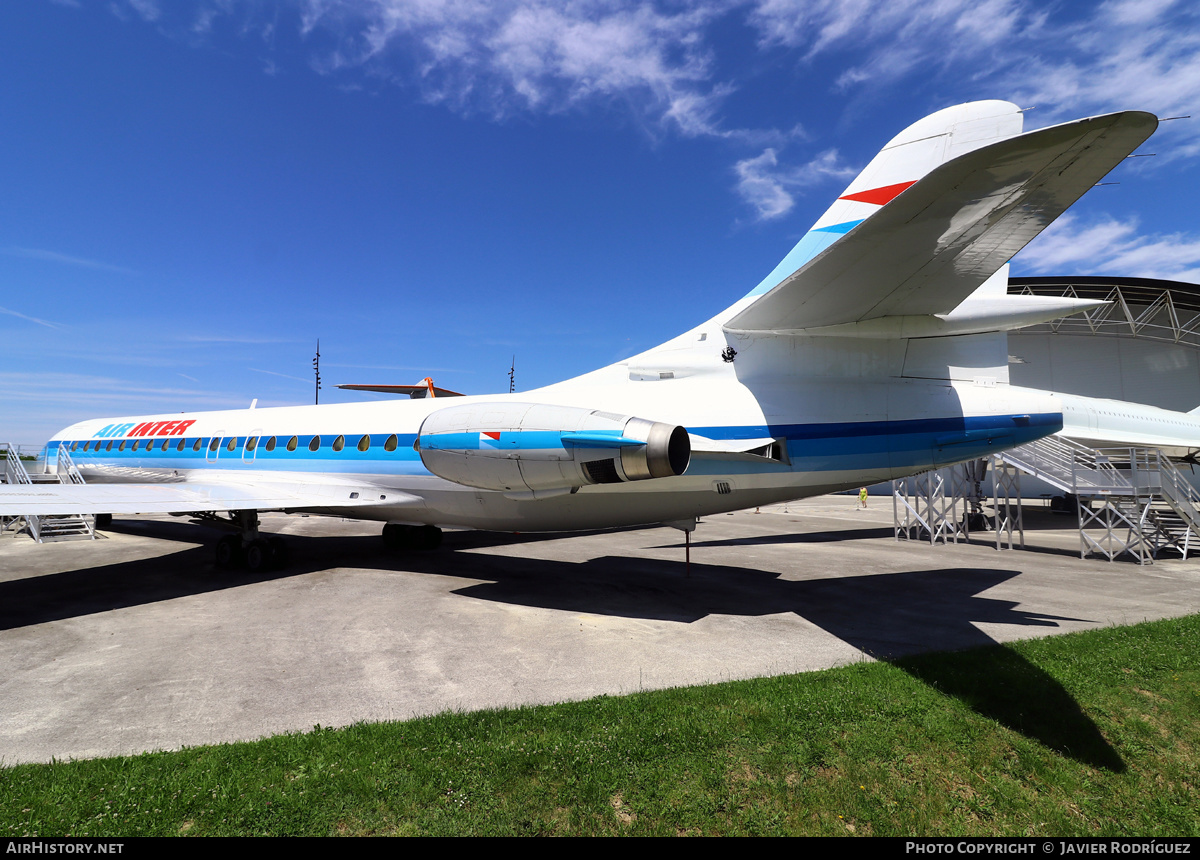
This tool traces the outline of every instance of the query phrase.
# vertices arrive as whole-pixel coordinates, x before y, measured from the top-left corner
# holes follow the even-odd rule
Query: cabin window
[[[139,450],[140,444],[140,440],[135,439],[132,444],[131,451],[135,452]]]
[[[396,450],[398,442],[396,434],[391,434],[385,442],[384,447],[385,451],[391,452]]]
[[[292,452],[297,449],[298,441],[298,437],[296,436],[291,437],[286,446],[287,451]]]
[[[226,446],[228,452],[232,452],[236,449],[237,437],[230,437]]]
[[[78,443],[77,441],[73,442],[72,442],[70,446],[70,450],[73,452],[76,450]]]
[[[169,444],[169,440],[167,439],[162,440],[161,449],[164,452],[168,450]]]
[[[332,449],[336,452],[340,452],[344,447],[345,439],[344,435],[339,435],[334,441],[332,445]]]
[[[257,446],[257,437],[251,437],[247,439],[245,447],[246,451],[250,451],[251,452],[255,450]]]
[[[358,451],[365,452],[370,448],[371,440],[369,435],[363,435],[358,442],[357,447]]]
[[[311,439],[308,447],[310,451],[315,452],[320,448],[321,443],[320,436],[313,436]]]
[[[276,445],[276,437],[272,435],[265,444],[265,451],[271,452],[275,449]]]
[[[113,443],[110,439],[106,444],[105,448],[106,452],[111,451]]]
[[[215,452],[218,450],[220,443],[219,437],[212,437],[209,447],[209,452]]]
[[[185,439],[181,438],[178,442],[176,446],[176,451],[181,453],[184,449],[185,445]]]
[[[202,439],[198,437],[193,444],[192,449],[194,451],[199,451],[201,447],[202,443]]]
[[[119,444],[118,447],[118,451],[124,451],[126,443],[123,439]]]

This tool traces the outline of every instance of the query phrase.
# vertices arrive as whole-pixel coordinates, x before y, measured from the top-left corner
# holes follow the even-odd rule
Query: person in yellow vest
[[[861,487],[859,491],[859,505],[861,509],[867,509],[867,504],[868,492],[867,487]]]

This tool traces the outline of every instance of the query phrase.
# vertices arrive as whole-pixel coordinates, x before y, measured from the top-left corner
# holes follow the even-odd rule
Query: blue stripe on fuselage
[[[895,421],[690,427],[692,433],[718,440],[745,440],[772,437],[785,439],[792,471],[823,472],[881,468],[908,468],[969,459],[1038,439],[1062,428],[1062,416],[1058,412],[1041,414],[935,418]],[[246,436],[235,437],[235,451],[227,451],[228,437],[222,437],[217,452],[208,452],[212,437],[202,437],[199,451],[192,450],[197,437],[185,438],[184,451],[177,451],[178,439],[165,437],[153,440],[153,452],[140,445],[138,451],[107,449],[107,442],[85,453],[80,439],[71,455],[80,467],[180,469],[246,469],[308,472],[428,475],[414,448],[415,434],[398,435],[397,449],[386,452],[381,444],[372,444],[365,453],[355,447],[362,434],[347,434],[345,448],[335,453],[329,445],[332,435],[326,434],[318,451],[307,450],[313,435],[298,436],[296,451],[286,451],[286,442],[278,443],[274,451],[266,451],[261,436],[256,452],[244,452]],[[502,449],[543,450],[564,448],[556,431],[501,432]],[[790,468],[783,464],[709,461],[696,469],[734,471]],[[461,433],[433,437],[440,449],[479,448],[479,433]],[[71,441],[49,443],[48,454],[53,457],[59,444],[72,445]],[[372,435],[372,440],[387,438],[386,434]],[[166,451],[160,449],[165,438],[169,445]]]

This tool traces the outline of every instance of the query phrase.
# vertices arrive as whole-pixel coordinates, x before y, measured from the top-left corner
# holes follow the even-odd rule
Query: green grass
[[[358,725],[233,744],[124,758],[18,766],[0,770],[0,837],[30,835],[412,834],[569,835],[1200,835],[1200,669],[1200,616],[1027,642],[793,676],[597,699],[565,705],[437,716],[403,723]]]

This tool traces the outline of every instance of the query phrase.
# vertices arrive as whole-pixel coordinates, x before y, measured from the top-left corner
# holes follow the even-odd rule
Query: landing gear
[[[267,541],[260,538],[253,541],[245,547],[245,565],[247,570],[253,573],[260,572],[267,569],[271,566],[272,554]]]
[[[215,559],[217,567],[223,569],[229,569],[239,566],[242,560],[242,543],[240,535],[230,534],[222,537],[218,542],[215,549]]]
[[[217,543],[215,549],[215,565],[222,570],[243,567],[252,574],[285,567],[289,557],[286,544],[280,537],[261,538],[258,532],[258,521],[255,511],[236,511],[230,516],[239,529],[239,533],[225,535]]]
[[[413,550],[432,550],[440,546],[443,537],[441,529],[431,525],[413,526],[391,523],[384,525],[382,536],[385,545],[390,549]]]

